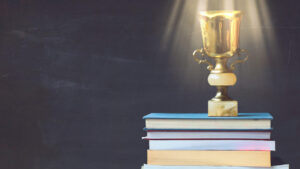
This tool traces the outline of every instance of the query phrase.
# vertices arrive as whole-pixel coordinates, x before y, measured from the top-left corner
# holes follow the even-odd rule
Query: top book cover
[[[234,119],[238,120],[247,119],[247,120],[252,119],[267,119],[272,120],[273,118],[273,117],[270,113],[262,112],[260,113],[239,113],[238,116],[232,117],[209,117],[207,113],[151,113],[143,117],[143,119],[201,119],[206,120],[204,119],[210,120],[215,119],[213,120],[222,119],[229,119],[234,120]]]

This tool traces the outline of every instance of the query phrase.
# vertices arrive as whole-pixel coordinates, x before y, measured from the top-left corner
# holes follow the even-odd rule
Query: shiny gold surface
[[[209,56],[218,58],[220,57],[224,58],[225,57],[232,57],[235,53],[239,46],[239,30],[242,14],[240,11],[204,11],[199,13],[199,17],[202,34],[203,45],[205,53]]]
[[[226,86],[217,86],[217,92],[214,98],[213,98],[210,100],[217,101],[228,101],[232,100],[228,95],[228,87]]]
[[[204,51],[202,50],[204,49],[198,49],[193,52],[193,57],[195,61],[199,64],[204,63],[208,64],[208,65],[207,69],[211,71],[213,69],[213,65],[206,59],[200,59],[197,57],[197,53],[200,53],[203,58],[205,55]]]
[[[203,48],[195,50],[193,54],[194,59],[198,64],[204,63],[208,64],[207,70],[210,70],[211,74],[217,75],[222,73],[232,73],[235,68],[236,64],[244,62],[248,59],[247,55],[241,60],[241,54],[247,51],[239,48],[239,30],[242,17],[242,11],[203,11],[199,13],[199,18],[202,34]],[[234,83],[229,84],[228,81],[233,81],[237,79],[227,79],[229,78],[233,78],[233,76],[228,77],[224,81],[220,80],[218,81],[218,85],[213,85],[217,87],[217,93],[215,97],[210,100],[215,104],[211,104],[209,110],[216,110],[211,105],[223,105],[223,101],[225,105],[231,101],[235,103],[236,102],[236,107],[231,110],[237,111],[237,102],[233,100],[229,97],[227,93],[227,87]],[[238,55],[239,59],[235,61],[228,68],[227,63],[229,58],[236,54]],[[215,65],[211,64],[208,60],[204,58],[206,54],[208,56],[215,60]],[[230,115],[236,116],[238,112],[231,112]],[[201,57],[197,58],[197,54],[201,54]],[[225,113],[219,112],[220,116],[221,116]],[[218,111],[224,110],[218,108]],[[218,101],[221,104],[217,104]]]
[[[233,70],[235,69],[235,65],[239,63],[242,63],[248,60],[248,54],[247,50],[243,49],[238,49],[237,53],[239,57],[241,57],[241,53],[246,53],[246,57],[245,55],[244,59],[240,59],[236,60],[230,65],[230,69]]]

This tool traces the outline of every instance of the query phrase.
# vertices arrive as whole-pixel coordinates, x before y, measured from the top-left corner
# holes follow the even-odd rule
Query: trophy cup
[[[215,97],[208,101],[208,116],[238,116],[238,102],[235,100],[233,100],[228,96],[227,91],[228,87],[235,85],[236,81],[236,77],[233,71],[237,63],[241,63],[246,61],[248,57],[246,54],[243,59],[241,55],[247,51],[239,48],[239,29],[242,16],[241,11],[204,11],[199,13],[199,17],[202,34],[203,48],[195,50],[193,54],[194,59],[198,64],[204,63],[209,64],[207,68],[210,72],[208,79],[208,83],[212,86],[216,86],[217,92]],[[236,54],[240,59],[234,61],[228,68],[227,63],[229,58]],[[208,56],[215,60],[215,66],[203,57]]]

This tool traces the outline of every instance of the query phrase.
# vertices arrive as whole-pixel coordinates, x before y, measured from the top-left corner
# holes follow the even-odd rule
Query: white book
[[[149,165],[145,164],[142,168],[143,169],[289,169],[289,165],[288,164],[272,166],[273,167],[239,167],[221,166],[167,166]]]
[[[146,137],[143,137],[143,139],[194,139],[266,139],[264,140],[272,138],[271,137],[271,132],[269,131],[253,131],[249,132],[245,131],[152,131],[148,131]]]
[[[251,120],[253,119],[248,120],[246,119],[242,120],[230,119],[226,120],[204,119],[155,119],[146,119],[145,121],[147,130],[148,129],[241,129],[245,129],[249,130],[254,129],[264,129],[266,130],[271,129],[271,120],[266,119],[256,120]]]
[[[252,140],[251,140],[150,140],[149,143],[149,149],[152,150],[223,150],[228,151],[232,150],[239,151],[239,150],[244,151],[275,151],[275,141]]]

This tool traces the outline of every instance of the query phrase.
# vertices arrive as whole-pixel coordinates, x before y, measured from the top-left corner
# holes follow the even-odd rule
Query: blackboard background
[[[161,14],[168,9],[172,1],[162,0],[129,0],[115,1],[93,0],[2,0],[0,4],[0,143],[0,169],[100,169],[139,168],[146,160],[147,143],[139,139],[146,134],[142,131],[144,123],[141,117],[149,112],[206,112],[207,101],[216,91],[206,83],[207,72],[204,67],[194,64],[189,65],[197,72],[192,75],[197,87],[191,88],[179,81],[177,74],[188,69],[186,64],[169,66],[171,48],[160,49],[160,41],[168,19]],[[269,68],[265,69],[264,65],[256,65],[253,59],[238,67],[238,83],[230,92],[233,97],[239,100],[240,112],[271,112],[275,118],[273,122],[274,129],[273,136],[277,143],[277,150],[273,155],[280,156],[295,169],[300,167],[300,133],[299,88],[300,46],[300,20],[299,3],[292,1],[273,0],[268,2],[274,26],[265,28],[275,30],[279,49],[269,57],[270,61]],[[174,58],[181,57],[192,63],[191,50],[186,48]],[[244,46],[254,55],[258,55],[260,49],[251,50],[251,46]],[[256,80],[262,78],[259,74],[264,74],[264,81]],[[274,50],[271,45],[268,51]]]

